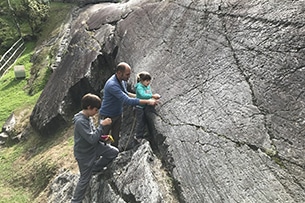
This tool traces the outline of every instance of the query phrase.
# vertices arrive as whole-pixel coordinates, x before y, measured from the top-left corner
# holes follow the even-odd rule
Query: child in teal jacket
[[[152,91],[150,86],[151,78],[152,80],[151,76],[148,72],[142,71],[144,72],[140,72],[137,76],[137,83],[135,86],[136,93],[136,97],[140,99],[154,99],[158,100],[160,98],[160,94],[152,94]],[[147,108],[146,105],[140,105],[140,104],[136,106],[136,121],[137,119],[136,127],[136,137],[135,137],[138,142],[142,139],[144,138],[144,131],[147,124],[147,117],[145,113],[145,108]]]

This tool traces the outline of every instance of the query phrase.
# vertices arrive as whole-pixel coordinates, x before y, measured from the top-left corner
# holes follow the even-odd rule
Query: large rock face
[[[87,92],[99,93],[108,77],[112,74],[116,63],[124,61],[130,64],[134,74],[145,69],[153,75],[152,89],[162,95],[162,102],[157,108],[158,114],[155,119],[156,132],[166,139],[159,147],[161,159],[175,190],[175,198],[162,199],[163,193],[153,192],[141,199],[137,187],[158,187],[158,181],[149,181],[143,176],[133,176],[132,170],[121,170],[121,176],[128,175],[142,180],[135,183],[127,178],[123,179],[135,184],[119,183],[115,175],[111,180],[98,190],[113,191],[113,201],[109,198],[98,202],[247,202],[305,202],[305,153],[305,109],[305,96],[304,92],[305,80],[305,18],[304,1],[233,1],[178,1],[135,0],[116,4],[109,3],[86,6],[71,26],[71,41],[66,55],[48,83],[31,116],[31,124],[43,134],[47,134],[71,119],[72,115],[79,107],[80,98]],[[130,127],[125,126],[122,132],[123,136],[128,134]],[[126,119],[124,124],[130,124],[131,120]]]

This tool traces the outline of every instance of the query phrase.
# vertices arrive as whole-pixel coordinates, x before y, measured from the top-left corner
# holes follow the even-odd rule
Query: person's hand
[[[104,142],[106,144],[113,143],[114,141],[113,137],[110,135],[101,135],[100,137],[100,141]]]
[[[153,99],[149,99],[148,101],[148,105],[154,106],[158,104],[158,100]]]
[[[100,121],[100,123],[102,126],[109,125],[113,122],[112,121],[111,118],[105,118],[105,119]]]
[[[160,99],[162,97],[158,94],[154,94],[153,93],[152,98],[156,99]]]

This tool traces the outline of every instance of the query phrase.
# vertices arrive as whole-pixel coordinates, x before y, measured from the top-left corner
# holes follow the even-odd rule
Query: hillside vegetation
[[[43,29],[43,25],[49,17],[51,8],[49,3],[42,3],[41,1],[33,0],[6,0],[1,2],[0,3],[0,31],[0,56],[4,54],[10,47],[11,45],[21,37],[22,37],[26,40],[36,40]]]
[[[64,166],[73,170],[75,167],[75,162],[72,153],[73,138],[71,137],[72,129],[68,129],[49,139],[42,138],[31,129],[29,122],[29,118],[32,110],[44,87],[51,72],[47,66],[50,62],[41,61],[32,63],[31,58],[35,52],[35,48],[40,46],[51,37],[54,30],[58,30],[62,23],[73,6],[73,4],[51,3],[49,17],[41,28],[41,33],[39,31],[37,40],[26,40],[26,50],[14,65],[25,65],[26,79],[16,79],[12,67],[0,79],[0,95],[2,106],[0,113],[0,123],[1,127],[12,113],[15,115],[17,123],[14,132],[16,136],[25,131],[28,136],[20,142],[9,141],[5,145],[0,147],[0,176],[2,177],[0,181],[0,203],[7,203],[46,202],[46,193],[43,192],[58,169]],[[5,4],[1,1],[1,15],[0,24],[6,9]],[[51,60],[50,52],[44,52],[45,55],[39,57]],[[38,72],[40,76],[33,79],[33,74]]]
[[[18,28],[17,30],[16,24],[11,15],[7,2],[7,0],[0,1],[0,58],[5,52],[19,37]]]

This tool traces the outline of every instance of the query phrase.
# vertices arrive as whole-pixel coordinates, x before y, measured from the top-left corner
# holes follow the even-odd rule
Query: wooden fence
[[[23,52],[25,49],[24,42],[22,38],[19,39],[19,40],[14,43],[11,47],[2,57],[0,61],[0,78],[5,72],[16,60]]]

